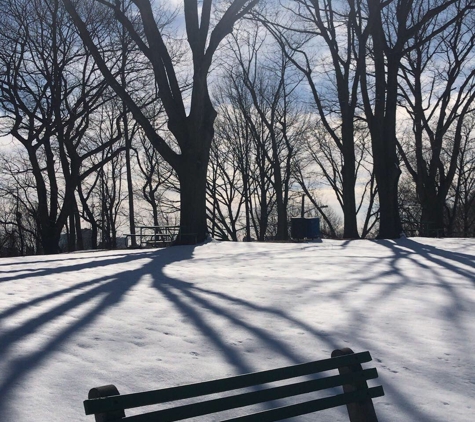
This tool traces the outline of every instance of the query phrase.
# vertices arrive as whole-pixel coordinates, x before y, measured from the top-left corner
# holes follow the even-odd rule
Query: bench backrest
[[[378,377],[377,370],[373,368],[363,370],[360,364],[371,361],[370,352],[353,353],[349,348],[332,352],[333,358],[286,367],[198,383],[132,394],[120,395],[116,387],[112,385],[95,388],[90,391],[88,400],[84,402],[86,414],[95,414],[97,422],[106,421],[176,421],[271,401],[329,389],[334,394],[321,398],[306,397],[301,402],[246,415],[226,420],[229,421],[254,421],[259,422],[276,421],[347,404],[350,422],[375,422],[377,419],[371,399],[385,394],[381,386],[369,388],[366,381]],[[125,409],[194,398],[201,397],[199,402],[184,404],[176,404],[171,407],[134,416],[125,417]],[[294,379],[300,377],[306,378],[289,384],[273,386],[263,385],[274,382]],[[233,391],[231,396],[208,398],[213,394]],[[321,373],[336,369],[340,370],[338,375]],[[334,387],[343,387],[343,393],[332,391]],[[252,386],[254,391],[239,391]],[[311,379],[306,377],[319,374],[319,378]]]

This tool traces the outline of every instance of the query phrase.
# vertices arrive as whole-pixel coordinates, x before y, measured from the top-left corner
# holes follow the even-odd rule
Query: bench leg
[[[347,404],[347,408],[349,416],[350,422],[378,422],[374,407],[371,398],[367,398],[366,400],[359,402],[351,403]],[[366,380],[355,384],[346,384],[342,386],[345,393],[368,388]],[[357,364],[349,366],[340,367],[338,372],[342,375],[362,370],[361,364]],[[336,357],[355,353],[350,348],[336,349],[332,352],[331,357]]]
[[[113,385],[108,385],[104,386],[98,387],[90,389],[88,396],[88,399],[92,399],[111,396],[120,395],[118,389]],[[105,413],[95,414],[95,422],[106,422],[119,421],[124,418],[125,418],[125,414],[124,410],[118,410]]]

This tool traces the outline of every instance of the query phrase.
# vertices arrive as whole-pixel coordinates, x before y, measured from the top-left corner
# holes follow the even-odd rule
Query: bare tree
[[[152,225],[159,226],[170,225],[170,221],[180,208],[176,206],[173,196],[177,197],[179,194],[179,189],[177,186],[176,176],[172,168],[163,159],[145,137],[140,133],[140,145],[134,149],[141,177],[140,197],[148,204],[152,211]]]
[[[242,228],[241,223],[241,218],[246,199],[243,191],[242,174],[240,171],[240,167],[234,160],[234,155],[232,151],[236,139],[232,139],[228,144],[229,139],[225,134],[229,129],[222,127],[228,124],[226,120],[218,118],[216,128],[216,135],[213,141],[211,150],[208,183],[208,215],[210,234],[214,238],[237,241],[239,233]]]
[[[223,186],[214,186],[215,191],[220,187],[223,191],[218,201],[210,198],[213,208],[209,214],[220,213],[225,217],[232,209],[232,205],[228,199],[235,196],[237,191],[242,190],[238,200],[244,200],[245,228],[245,239],[249,241],[254,237],[262,241],[269,235],[269,218],[274,202],[274,197],[271,180],[272,176],[272,168],[268,158],[270,151],[269,132],[265,129],[265,124],[253,108],[253,100],[245,85],[240,71],[226,72],[216,90],[215,98],[220,114],[217,120],[216,131],[215,154],[213,158],[216,163],[212,163],[221,180]],[[225,226],[220,226],[220,232],[229,234]],[[228,210],[217,210],[221,205]]]
[[[82,162],[110,145],[101,145],[90,149],[83,141],[91,122],[91,116],[108,98],[106,90],[107,86],[82,45],[73,25],[59,0],[9,0],[2,3],[2,23],[0,31],[0,106],[3,110],[2,129],[20,142],[27,153],[31,171],[34,176],[37,201],[36,218],[44,252],[57,253],[60,234],[69,217],[76,213],[75,192],[82,178],[95,171],[95,168],[81,169]]]
[[[401,64],[400,92],[403,106],[411,118],[412,128],[407,137],[398,143],[399,152],[416,186],[418,196],[422,209],[420,225],[420,234],[426,236],[442,235],[444,231],[444,211],[447,195],[457,171],[465,121],[471,114],[475,97],[475,74],[472,63],[475,58],[475,39],[474,18],[473,13],[455,22],[446,30],[426,42],[421,42],[431,33],[437,30],[437,24],[430,22],[414,37],[416,46],[403,57]]]
[[[276,215],[277,217],[275,238],[279,240],[286,240],[289,234],[287,209],[289,200],[289,192],[292,174],[291,170],[297,144],[306,126],[306,121],[296,103],[295,92],[300,83],[300,78],[292,75],[288,58],[279,51],[275,54],[261,52],[259,47],[262,43],[256,30],[245,42],[237,37],[232,47],[236,60],[233,62],[235,77],[241,79],[251,101],[251,106],[245,116],[252,131],[257,132],[253,125],[252,112],[256,114],[267,134],[268,147],[262,144],[260,146],[271,169],[270,178],[275,196]],[[263,139],[255,135],[255,139]]]
[[[238,232],[240,228],[229,230],[234,225],[224,224],[229,213],[230,219],[237,220],[242,203],[244,216],[243,228],[245,232],[244,239],[249,242],[253,237],[264,240],[267,229],[270,183],[267,174],[269,169],[266,163],[262,139],[264,135],[262,123],[258,117],[250,112],[252,101],[241,79],[231,72],[226,72],[221,81],[216,87],[214,99],[219,111],[218,118],[215,125],[216,131],[215,140],[212,149],[210,184],[213,191],[222,190],[218,198],[214,198],[211,194],[209,200],[211,229],[220,232],[222,236],[233,238],[233,231]],[[237,198],[238,202],[234,208],[228,199]],[[220,218],[212,218],[218,214]]]
[[[216,112],[212,104],[208,89],[208,76],[214,55],[221,42],[232,30],[234,24],[257,4],[259,0],[234,0],[226,6],[223,2],[213,6],[213,0],[184,0],[183,5],[187,41],[193,69],[189,105],[185,102],[183,86],[179,81],[179,75],[171,52],[173,41],[167,44],[165,29],[156,18],[150,0],[131,0],[135,7],[131,13],[140,16],[144,35],[138,32],[126,13],[121,9],[120,4],[103,0],[99,2],[110,10],[127,31],[137,46],[149,61],[163,106],[168,118],[168,128],[174,139],[175,146],[167,143],[134,100],[133,95],[120,84],[99,48],[98,41],[72,0],[62,0],[73,19],[87,48],[92,54],[107,81],[126,105],[142,128],[149,140],[175,171],[180,181],[181,217],[180,222],[183,232],[179,239],[183,242],[204,241],[207,232],[206,213],[206,181],[210,147],[214,132],[213,128]],[[212,28],[212,14],[217,18]]]
[[[25,255],[34,254],[39,248],[40,241],[35,218],[35,213],[37,208],[37,204],[34,200],[34,181],[30,171],[24,171],[28,164],[28,160],[21,151],[14,150],[3,154],[0,160],[0,179],[0,256],[10,255]]]
[[[475,235],[475,141],[473,129],[475,121],[473,111],[469,117],[465,119],[464,127],[462,131],[462,137],[456,173],[450,190],[447,199],[445,206],[447,221],[447,234],[453,236],[462,236],[467,237]]]
[[[355,143],[354,139],[355,121],[358,109],[358,90],[361,68],[358,64],[360,60],[358,48],[358,32],[363,24],[361,17],[361,2],[352,0],[337,2],[326,0],[297,0],[288,4],[287,12],[282,19],[262,19],[278,41],[286,55],[304,76],[310,89],[316,111],[333,144],[341,156],[340,166],[333,168],[338,172],[334,176],[341,180],[341,205],[344,217],[344,238],[358,238],[357,217],[357,208],[355,194],[355,188],[357,177]]]
[[[378,186],[380,213],[380,223],[379,238],[399,238],[402,229],[398,205],[398,183],[401,172],[397,148],[397,117],[399,86],[399,74],[403,57],[448,29],[456,22],[462,20],[475,3],[470,0],[439,0],[428,2],[424,0],[390,0],[384,3],[377,0],[366,0],[367,16],[360,17],[360,22],[367,19],[367,25],[358,29],[361,82],[361,92],[366,116],[371,134],[375,175]],[[429,26],[433,28],[431,32],[423,32]]]

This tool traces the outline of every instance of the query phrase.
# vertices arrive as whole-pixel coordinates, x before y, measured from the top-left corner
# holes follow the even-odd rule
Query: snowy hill
[[[370,350],[387,395],[374,401],[381,422],[472,422],[475,418],[475,239],[402,239],[398,241],[325,241],[318,243],[278,244],[211,242],[202,246],[136,251],[93,252],[0,260],[0,422],[34,422],[94,421],[84,415],[82,403],[91,387],[112,383],[125,393],[200,381],[329,357],[333,348],[350,347],[356,351]],[[318,413],[320,421],[347,421],[346,410],[342,408]],[[315,421],[315,416],[306,416],[298,421]]]

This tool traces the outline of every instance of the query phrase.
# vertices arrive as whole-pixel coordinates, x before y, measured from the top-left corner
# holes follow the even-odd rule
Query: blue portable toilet
[[[320,218],[291,218],[291,235],[292,239],[300,240],[305,239],[315,239],[320,238]]]

